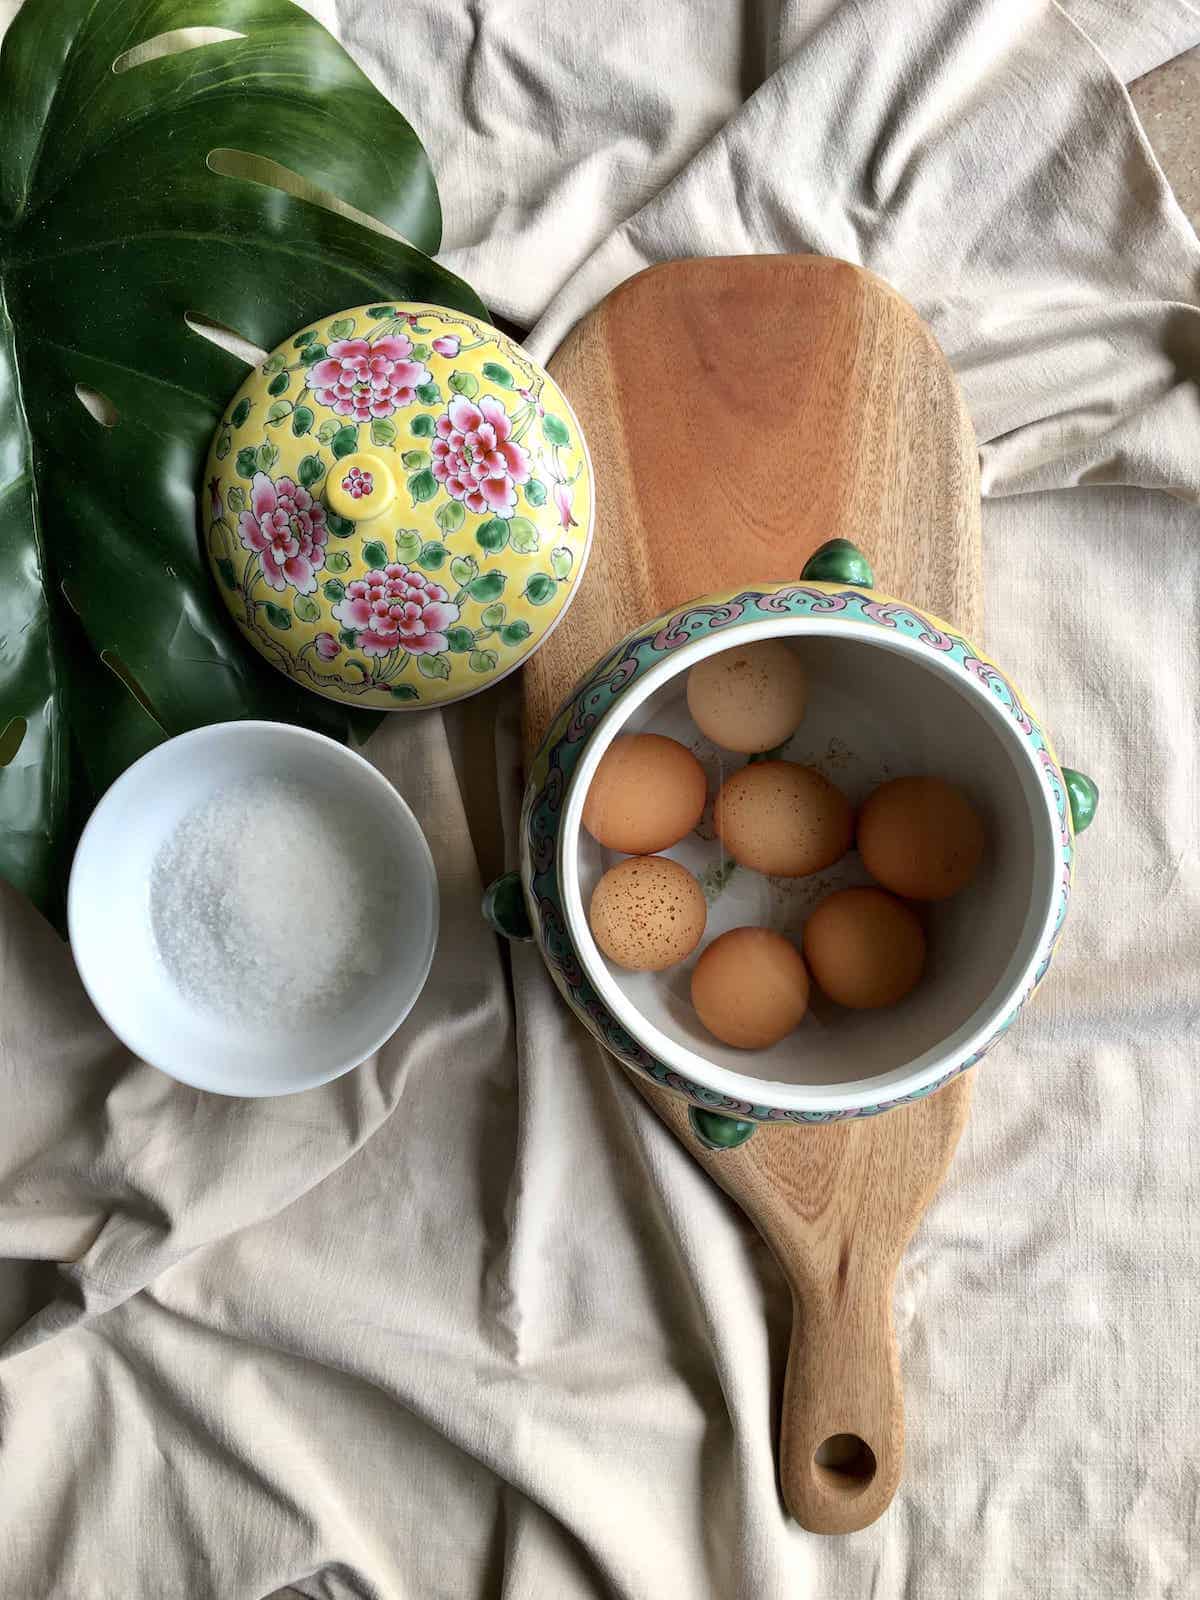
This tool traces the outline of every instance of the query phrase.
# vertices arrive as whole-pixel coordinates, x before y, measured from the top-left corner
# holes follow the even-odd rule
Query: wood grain
[[[531,749],[580,673],[637,623],[707,593],[744,583],[796,579],[808,555],[829,537],[851,537],[871,559],[879,586],[978,633],[981,621],[979,498],[975,441],[952,375],[932,336],[905,301],[880,279],[850,264],[812,257],[748,257],[664,263],[623,284],[572,331],[549,365],[580,417],[594,461],[598,515],[590,564],[565,623],[527,664],[523,676],[526,739]],[[637,1089],[762,1232],[792,1287],[794,1314],[780,1429],[780,1482],[788,1510],[813,1532],[842,1533],[866,1526],[886,1510],[900,1479],[903,1455],[902,1388],[891,1306],[898,1259],[946,1170],[968,1112],[970,1079],[963,1075],[937,1094],[885,1115],[828,1126],[767,1126],[736,1150],[712,1152],[695,1139],[683,1100],[636,1077]]]

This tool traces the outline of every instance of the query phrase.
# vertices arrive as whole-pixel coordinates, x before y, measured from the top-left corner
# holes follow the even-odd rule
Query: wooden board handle
[[[898,1486],[903,1466],[903,1398],[898,1350],[891,1312],[892,1282],[866,1281],[855,1265],[855,1252],[845,1249],[846,1269],[832,1284],[793,1286],[793,1322],[780,1423],[780,1474],[783,1497],[792,1516],[809,1532],[838,1535],[861,1529],[876,1520],[888,1506]]]

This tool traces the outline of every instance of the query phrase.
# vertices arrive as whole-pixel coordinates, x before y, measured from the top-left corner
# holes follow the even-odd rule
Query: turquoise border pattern
[[[931,1094],[960,1073],[975,1065],[1008,1028],[1047,970],[1066,915],[1071,886],[1074,846],[1066,784],[1048,739],[1006,676],[970,643],[936,619],[874,591],[814,582],[744,591],[694,603],[632,632],[579,684],[559,709],[533,762],[521,820],[523,875],[536,937],[556,985],[587,1029],[629,1068],[681,1094],[698,1107],[741,1118],[765,1122],[823,1123],[876,1114]],[[874,1105],[835,1111],[788,1111],[716,1093],[686,1078],[647,1052],[614,1018],[585,976],[563,914],[557,862],[558,822],[572,774],[594,727],[631,685],[672,651],[718,632],[768,620],[808,617],[871,624],[916,641],[984,684],[1034,746],[1059,820],[1061,853],[1060,891],[1056,917],[1029,989],[984,1045],[925,1089]]]

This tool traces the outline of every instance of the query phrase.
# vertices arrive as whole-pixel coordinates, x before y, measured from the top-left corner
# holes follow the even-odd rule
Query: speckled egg
[[[368,709],[419,709],[460,699],[511,673],[544,640],[565,612],[587,560],[594,494],[587,451],[576,418],[555,382],[500,331],[459,312],[422,304],[391,302],[347,310],[301,330],[267,357],[232,399],[214,436],[205,471],[201,518],[204,543],[218,586],[242,635],[273,665],[316,693]]]
[[[782,744],[800,727],[807,705],[807,675],[797,654],[780,640],[769,640],[728,648],[705,659],[689,671],[686,692],[689,711],[699,730],[723,748],[744,754],[762,753]]]
[[[837,787],[814,768],[779,760],[750,764],[731,776],[721,788],[714,809],[714,824],[725,847],[739,864],[769,875],[797,877],[821,870],[836,862],[851,846],[853,835],[853,812],[849,802]]]
[[[622,861],[605,873],[593,892],[589,910],[589,922],[595,942],[608,958],[626,970],[661,971],[687,958],[699,942],[706,926],[707,910],[704,895],[695,877],[677,862],[662,856],[635,856]]]

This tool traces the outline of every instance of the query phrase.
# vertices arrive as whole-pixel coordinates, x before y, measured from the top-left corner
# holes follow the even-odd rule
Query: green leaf
[[[229,418],[230,425],[236,429],[244,425],[250,414],[251,408],[251,402],[248,397],[243,397],[234,407]]]
[[[459,625],[447,629],[446,634],[449,650],[454,653],[466,653],[474,649],[475,637],[473,631],[468,627]]]
[[[263,603],[263,608],[270,624],[279,631],[288,631],[292,625],[292,618],[290,612],[274,602],[267,601]]]
[[[476,575],[478,571],[478,563],[471,557],[455,557],[451,562],[450,569],[450,575],[453,581],[461,586],[470,582]]]
[[[470,670],[477,673],[486,673],[494,670],[498,661],[497,653],[492,650],[479,650],[471,653],[468,664]]]
[[[294,436],[299,437],[309,433],[314,420],[314,413],[308,406],[300,405],[295,408],[292,419],[292,432]]]
[[[417,386],[415,393],[422,404],[431,405],[439,403],[442,398],[440,387],[434,380]]]
[[[540,479],[532,478],[523,486],[523,492],[528,504],[536,508],[545,505],[547,498],[547,491],[546,486]]]
[[[396,297],[488,315],[474,293],[431,258],[440,243],[439,209],[430,166],[411,128],[305,9],[275,0],[24,0],[0,43],[0,589],[0,735],[15,721],[26,727],[16,759],[0,769],[0,873],[58,919],[75,826],[124,766],[167,736],[207,723],[249,717],[306,724],[343,739],[377,720],[310,693],[254,653],[231,624],[226,587],[197,556],[193,489],[213,475],[207,457],[221,418],[232,418],[246,366],[183,319],[191,306],[271,353],[337,307]],[[214,22],[226,23],[235,36],[118,64],[123,52],[154,37]],[[223,464],[231,477],[240,445],[260,445],[264,407],[245,406]],[[75,400],[76,383],[109,399],[117,421],[101,428]],[[254,452],[235,470],[244,483],[256,471]],[[299,347],[306,362],[320,358],[315,337]],[[385,233],[354,220],[360,214],[382,222]]]
[[[310,328],[305,330],[296,336],[292,342],[293,348],[300,349],[310,344],[316,340],[317,334],[315,329]]]
[[[449,389],[469,399],[473,399],[479,393],[479,382],[474,374],[465,370],[454,370],[447,380]]]
[[[305,595],[298,595],[293,602],[293,609],[296,616],[302,620],[310,623],[320,621],[322,614],[321,607],[313,597]]]
[[[424,543],[423,536],[416,530],[400,530],[396,537],[396,554],[398,560],[410,565],[416,561],[421,552]]]
[[[514,379],[512,374],[506,367],[491,361],[483,363],[481,370],[486,378],[502,387],[510,389],[514,387]]]
[[[557,585],[554,579],[548,575],[538,573],[533,575],[528,579],[523,592],[525,597],[534,605],[543,605],[550,601],[557,592]]]
[[[440,569],[444,563],[449,553],[445,545],[436,541],[431,541],[423,545],[418,558],[418,565],[423,569],[431,572]]]
[[[438,485],[431,470],[424,469],[412,474],[407,480],[407,487],[415,505],[430,499],[437,493]]]
[[[348,538],[356,531],[356,525],[353,520],[342,516],[326,508],[326,525],[333,536],[340,538]]]
[[[390,685],[389,690],[394,699],[401,702],[410,702],[419,700],[419,692],[413,685],[404,683]]]
[[[372,318],[378,320],[391,317],[395,315],[395,307],[388,305],[376,305],[368,308],[367,315]]]
[[[401,456],[402,463],[407,469],[414,470],[429,465],[430,461],[429,452],[419,449],[404,451]]]
[[[431,354],[431,349],[428,344],[418,343],[413,345],[411,353],[411,357],[414,361],[423,362],[427,360]]]
[[[508,541],[508,524],[501,518],[490,518],[476,529],[475,538],[480,547],[490,554],[494,554],[505,548]]]
[[[228,455],[231,448],[231,434],[228,428],[223,428],[219,435],[215,450],[216,460],[224,460]]]
[[[451,670],[450,663],[445,654],[441,653],[434,654],[424,654],[417,657],[417,665],[419,673],[423,676],[430,679],[449,679]]]
[[[364,543],[362,547],[362,557],[368,568],[377,569],[385,567],[389,562],[388,552],[384,544],[376,539]]]
[[[236,590],[238,586],[238,579],[232,561],[226,557],[219,557],[215,563],[222,580],[228,589]]]
[[[324,595],[333,602],[338,602],[344,598],[346,592],[344,584],[337,578],[326,580],[322,587]],[[327,558],[327,567],[329,563]]]
[[[418,437],[433,437],[435,430],[435,419],[429,413],[419,413],[411,421],[409,425],[411,434]]]
[[[518,619],[504,625],[500,630],[500,637],[503,643],[508,646],[515,646],[521,643],[530,636],[531,630],[529,623],[523,619]]]
[[[497,628],[504,622],[506,615],[506,605],[502,602],[497,602],[488,606],[482,611],[480,620],[483,626],[490,628]]]
[[[458,501],[451,500],[440,506],[435,515],[435,520],[443,533],[450,534],[461,528],[465,521],[466,514],[465,507]]]
[[[325,466],[319,455],[309,454],[302,457],[298,465],[297,474],[300,484],[304,487],[310,489],[325,475]]]
[[[334,573],[344,573],[350,570],[352,564],[350,554],[343,550],[333,550],[326,555],[325,569]]]
[[[253,447],[244,447],[238,451],[235,461],[235,469],[240,476],[247,479],[252,479],[258,469],[257,462],[257,449]]]
[[[336,318],[330,325],[329,332],[336,339],[348,339],[355,331],[355,319],[350,316]]]
[[[293,412],[293,403],[285,400],[276,400],[270,407],[267,414],[267,424],[272,425],[283,420]]]
[[[280,372],[271,382],[268,386],[268,393],[273,396],[278,396],[285,393],[289,385],[290,375],[285,372]]]
[[[509,522],[509,540],[512,548],[519,554],[531,554],[539,549],[540,539],[537,527],[529,519],[519,516],[513,516]]]
[[[567,446],[570,441],[570,434],[566,424],[559,417],[547,411],[542,418],[542,429],[545,436],[551,443],[560,446]]]
[[[226,502],[230,512],[237,513],[244,509],[246,505],[246,497],[245,492],[240,484],[232,484],[226,492]]]
[[[306,346],[300,353],[301,360],[306,366],[310,366],[323,359],[327,356],[328,352],[324,344],[313,343]]]
[[[372,443],[378,446],[387,446],[393,444],[397,436],[396,424],[388,418],[374,418],[370,425],[370,436]]]
[[[261,370],[264,375],[270,375],[284,372],[287,360],[286,355],[280,351],[275,351],[262,363]],[[270,393],[282,392],[271,387]]]
[[[508,578],[504,573],[493,570],[478,576],[465,586],[471,599],[482,604],[486,604],[499,598],[505,587]]]
[[[337,636],[338,640],[345,648],[350,649],[356,648],[358,640],[357,634],[354,630],[343,628],[338,631]]]
[[[358,431],[356,426],[342,425],[334,434],[330,442],[330,449],[335,459],[341,459],[357,450],[358,446]]]
[[[333,418],[327,418],[321,424],[317,431],[317,437],[320,442],[328,444],[339,430],[341,424]]]
[[[567,546],[556,547],[551,553],[550,562],[552,571],[556,579],[563,580],[569,575],[574,559],[572,550]]]
[[[269,473],[279,458],[279,449],[272,441],[264,441],[258,448],[256,456],[258,466],[261,471]]]

